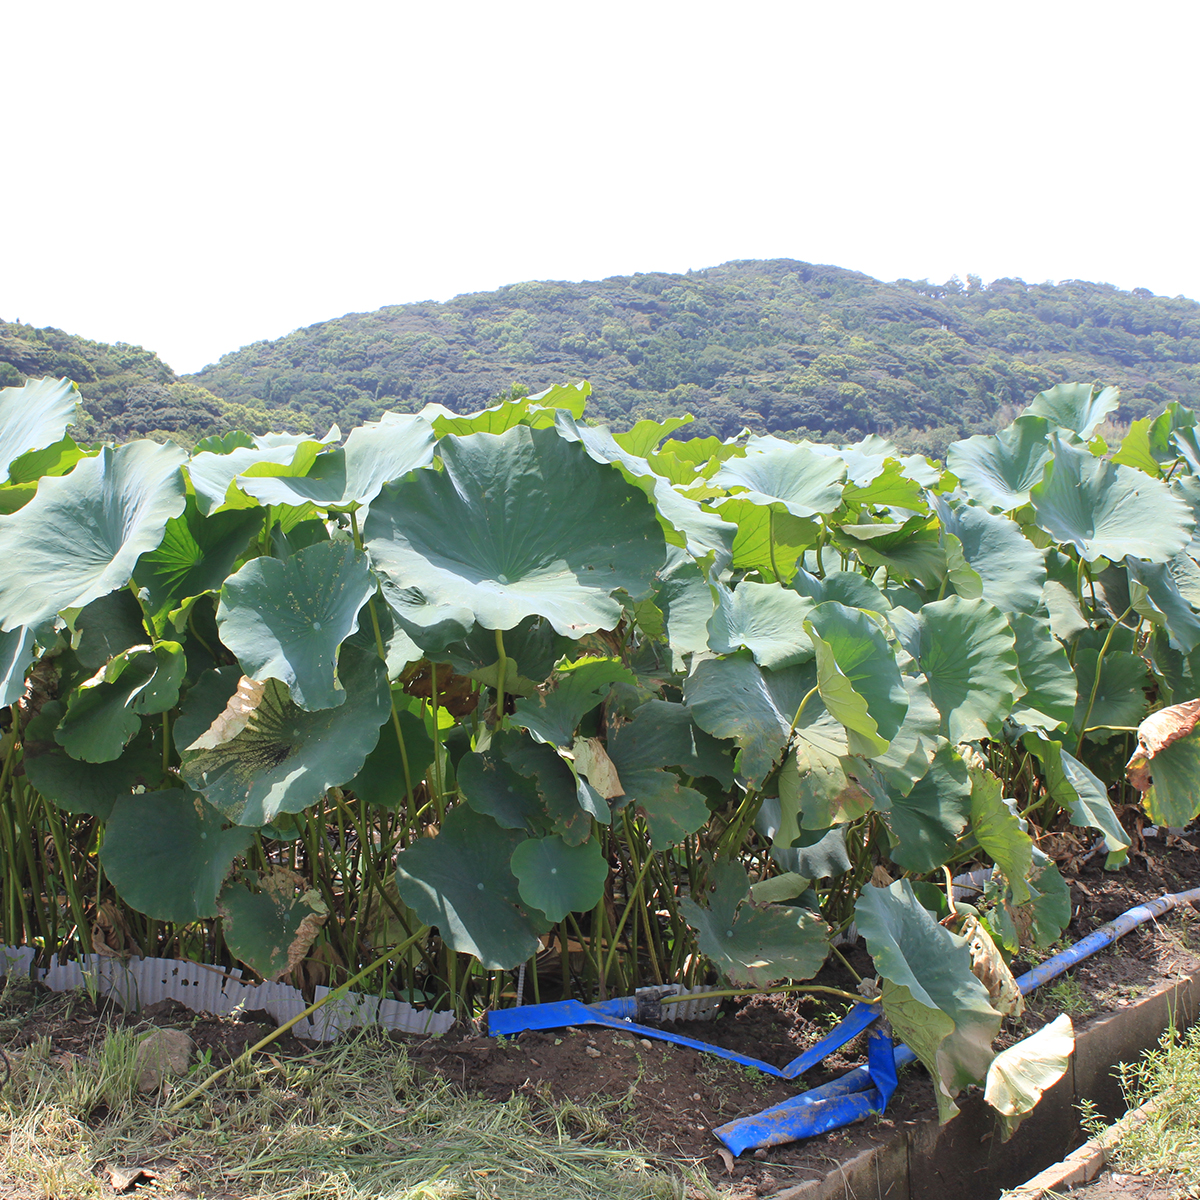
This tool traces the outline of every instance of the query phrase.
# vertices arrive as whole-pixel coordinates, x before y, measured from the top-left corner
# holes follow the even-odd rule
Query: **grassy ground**
[[[465,1097],[444,1081],[421,1077],[398,1046],[370,1032],[294,1059],[265,1054],[177,1113],[170,1106],[214,1069],[206,1064],[150,1096],[137,1093],[136,1032],[112,1028],[88,1056],[52,1055],[47,1041],[10,1054],[11,1078],[0,1070],[0,1199],[112,1197],[115,1188],[108,1168],[135,1172],[141,1166],[156,1175],[156,1195],[275,1200],[491,1200],[614,1198],[618,1200],[677,1200],[717,1196],[705,1180],[639,1152],[624,1132],[619,1101],[586,1106],[538,1104],[520,1098],[500,1104]]]

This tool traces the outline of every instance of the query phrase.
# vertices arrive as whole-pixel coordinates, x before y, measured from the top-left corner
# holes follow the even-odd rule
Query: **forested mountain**
[[[588,413],[623,428],[641,417],[693,412],[695,433],[731,434],[741,428],[826,439],[887,432],[905,445],[937,453],[948,440],[985,428],[1047,386],[1069,380],[1115,383],[1122,389],[1121,420],[1134,419],[1173,399],[1200,402],[1200,303],[1092,283],[1026,284],[1020,280],[883,283],[860,273],[788,260],[736,261],[684,275],[652,273],[585,283],[523,282],[491,292],[351,314],[240,349],[183,381],[154,356],[131,347],[102,347],[52,331],[0,325],[0,357],[27,374],[26,360],[9,356],[16,343],[65,365],[52,368],[79,378],[98,429],[115,434],[179,429],[183,434],[240,426],[322,432],[335,420],[345,429],[387,409],[414,411],[432,400],[465,412],[517,386],[533,392],[565,379],[588,378],[594,387]],[[72,354],[96,377],[81,380]]]

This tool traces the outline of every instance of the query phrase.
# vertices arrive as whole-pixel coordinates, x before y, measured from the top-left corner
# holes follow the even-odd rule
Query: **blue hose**
[[[867,1067],[861,1067],[760,1113],[737,1119],[712,1131],[736,1155],[747,1149],[780,1144],[826,1132],[865,1118],[870,1112],[882,1113],[894,1089],[897,1068],[917,1060],[915,1054],[905,1045],[896,1046],[893,1053],[886,1056],[879,1047],[872,1055],[871,1048],[884,1039],[874,1031],[869,1042]],[[1141,924],[1184,904],[1200,904],[1200,888],[1168,895],[1133,908],[1060,953],[1027,972],[1016,981],[1023,996],[1061,974]]]

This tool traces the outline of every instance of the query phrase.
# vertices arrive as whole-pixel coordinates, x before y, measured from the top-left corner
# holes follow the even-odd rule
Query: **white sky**
[[[1028,280],[1082,278],[1200,298],[1196,63],[1200,10],[1193,2],[841,0],[548,3],[276,2],[63,0],[55,4],[0,0],[0,112],[4,112],[6,181],[0,186],[0,316],[156,349],[178,372],[193,371],[244,344],[351,311],[488,289],[527,279],[595,279],[638,271],[699,269],[734,258],[790,257],[858,269],[884,279],[1018,276]]]

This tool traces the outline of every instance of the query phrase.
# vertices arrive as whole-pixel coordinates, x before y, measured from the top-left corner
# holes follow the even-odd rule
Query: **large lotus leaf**
[[[684,683],[684,696],[698,726],[718,739],[733,739],[741,748],[738,767],[752,786],[759,786],[788,745],[794,733],[828,753],[845,754],[847,749],[845,729],[832,718],[816,691],[817,677],[815,665],[810,663],[773,672],[760,668],[746,657],[702,661]]]
[[[996,435],[978,435],[953,443],[947,448],[947,468],[957,476],[964,491],[981,504],[1008,512],[1029,503],[1031,488],[1041,481],[1045,466],[1052,456],[1046,439],[1051,425],[1042,417],[1022,416],[1007,429]]]
[[[812,643],[804,631],[803,622],[813,607],[813,602],[776,583],[762,584],[744,580],[733,591],[718,583],[714,586],[718,604],[708,623],[709,647],[721,655],[731,653],[741,647],[749,649],[759,664],[773,670],[803,662],[813,657]]]
[[[160,546],[140,558],[135,571],[135,582],[149,593],[149,607],[159,632],[164,628],[167,615],[189,598],[220,589],[239,557],[246,551],[249,540],[262,527],[262,513],[253,509],[229,510],[206,517],[201,516],[194,497],[189,495],[184,514],[168,521]]]
[[[529,616],[514,629],[504,633],[503,642],[506,661],[506,678],[515,682],[518,677],[541,683],[551,675],[558,661],[578,651],[577,645],[556,632],[546,619]],[[446,646],[445,655],[458,673],[482,679],[486,672],[489,677],[488,686],[495,687],[495,675],[499,657],[495,631],[477,625],[472,627],[467,636]],[[522,695],[527,694],[506,686],[506,691]]]
[[[619,682],[636,684],[636,677],[618,659],[584,658],[575,663],[565,664],[558,669],[556,678],[557,686],[530,699],[521,698],[516,702],[513,722],[530,730],[539,740],[567,748],[573,743],[576,729],[583,716],[597,706],[607,695],[612,685]]]
[[[1014,902],[1022,905],[1032,898],[1026,880],[1032,869],[1033,842],[1026,830],[1026,824],[1015,811],[1015,801],[1004,800],[1000,780],[984,767],[971,768],[970,821],[971,829],[981,849],[991,858],[1009,883]]]
[[[84,450],[68,435],[59,440],[38,450],[33,450],[21,455],[9,464],[9,485],[33,484],[35,488],[38,481],[44,476],[59,476],[67,474],[82,458],[94,456],[97,451]]]
[[[747,441],[745,456],[729,459],[713,477],[714,485],[737,490],[739,495],[758,505],[778,507],[799,518],[834,512],[840,505],[847,466],[841,459],[823,456],[799,445],[770,436],[753,436]],[[715,504],[723,508],[723,502],[718,500]]]
[[[818,880],[837,876],[852,868],[845,846],[846,824],[839,824],[826,829],[809,830],[803,829],[790,845],[785,845],[777,836],[781,819],[781,806],[778,798],[765,798],[755,823],[759,833],[772,841],[771,857],[786,871],[811,880]]]
[[[1200,557],[1200,539],[1195,531],[1200,527],[1200,477],[1193,475],[1185,475],[1171,482],[1172,493],[1186,503],[1197,524],[1189,543],[1185,548],[1186,552],[1194,558]]]
[[[68,476],[44,478],[34,499],[14,514],[0,518],[0,559],[6,566],[0,577],[0,628],[37,624],[67,608],[77,608],[128,583],[139,555],[158,546],[168,520],[183,511],[185,495],[181,467],[187,456],[176,446],[138,440],[116,449],[105,446],[97,457],[82,460]]]
[[[726,559],[731,553],[736,530],[732,523],[701,507],[700,503],[676,490],[667,479],[659,475],[645,458],[626,449],[619,440],[630,435],[614,435],[605,427],[579,425],[571,414],[560,411],[556,416],[556,428],[563,440],[581,442],[589,455],[596,462],[618,465],[628,480],[643,491],[655,506],[667,540],[673,544],[684,546],[694,557],[702,557],[713,550]],[[641,422],[642,426],[659,423]]]
[[[146,643],[148,635],[143,618],[143,610],[130,590],[122,589],[94,600],[79,612],[73,623],[78,637],[75,648],[80,665],[93,671],[103,666],[111,659],[137,645]]]
[[[929,511],[922,486],[907,475],[904,464],[894,458],[888,460],[880,473],[868,483],[861,485],[851,482],[846,485],[843,497],[845,503],[852,511],[867,508],[899,508],[911,511]]]
[[[674,656],[677,669],[683,669],[683,655],[707,651],[708,645],[707,623],[715,609],[712,590],[700,569],[680,551],[670,548],[666,567],[661,571],[662,582],[656,597],[657,603],[664,615],[668,643]]]
[[[687,705],[653,699],[636,708],[630,720],[610,727],[607,743],[608,753],[623,778],[626,772],[657,767],[678,767],[689,777],[713,777],[725,788],[733,783],[733,766],[729,743],[718,741],[697,726]]]
[[[125,796],[116,801],[106,827],[100,862],[122,899],[139,911],[155,919],[184,924],[217,915],[217,894],[233,860],[251,844],[252,831],[238,827],[224,829],[222,816],[203,800],[178,789]]]
[[[856,746],[854,736],[849,741],[854,753],[879,754],[886,750],[886,745],[875,745],[873,738],[889,742],[903,722],[908,706],[908,698],[893,651],[879,625],[862,610],[848,607],[836,601],[826,601],[813,608],[803,626],[812,639],[818,660],[818,680],[827,708],[849,729],[872,744]],[[866,705],[873,730],[860,723],[852,725],[830,696],[830,684],[821,681],[828,665],[827,659]]]
[[[784,846],[793,845],[806,829],[826,829],[833,825],[848,823],[862,816],[872,808],[874,800],[862,781],[868,769],[862,760],[849,756],[839,756],[800,740],[785,760],[779,776],[779,821],[775,835]]]
[[[887,613],[893,606],[872,580],[861,574],[851,571],[834,571],[821,578],[801,568],[797,572],[790,585],[793,590],[817,603],[825,601],[835,601],[852,608],[859,608],[878,613]]]
[[[1045,1091],[1058,1082],[1067,1071],[1075,1043],[1071,1017],[1064,1013],[1059,1015],[1053,1022],[997,1054],[988,1070],[985,1087],[985,1101],[1000,1114],[1003,1130],[1002,1141],[1008,1141],[1021,1122],[1037,1105]]]
[[[182,755],[181,772],[185,779],[238,824],[260,826],[270,822],[280,812],[299,812],[316,802],[329,787],[344,784],[358,773],[380,737],[382,725],[391,710],[385,671],[379,659],[349,647],[343,650],[340,666],[347,699],[338,707],[310,713],[291,702],[286,687],[275,679],[259,684],[244,678],[226,707],[203,735],[187,746]]]
[[[811,546],[817,541],[819,526],[816,521],[797,517],[786,511],[777,511],[739,496],[726,499],[721,506],[722,516],[738,526],[732,549],[732,566],[738,570],[759,572],[764,578],[787,583],[795,573],[797,560],[807,547]]]
[[[1117,734],[1103,727],[1135,728],[1145,715],[1147,706],[1147,691],[1153,682],[1142,657],[1133,653],[1117,652],[1110,648],[1100,666],[1099,681],[1096,685],[1098,651],[1088,648],[1079,648],[1076,654],[1074,669],[1077,681],[1077,699],[1071,725],[1076,735],[1082,731],[1085,718],[1090,740],[1101,744]],[[1095,693],[1094,701],[1090,700],[1094,686]]]
[[[916,782],[925,776],[939,743],[942,719],[930,696],[928,681],[923,675],[907,676],[902,680],[908,697],[908,707],[903,724],[894,736],[886,753],[873,758],[873,764],[892,791],[903,795],[908,793]]]
[[[944,864],[951,855],[959,835],[967,825],[971,809],[971,785],[966,765],[952,746],[945,742],[937,751],[924,777],[915,784],[906,796],[893,796],[889,824],[897,840],[890,852],[891,861],[916,874],[925,874]]]
[[[431,604],[467,604],[482,626],[508,630],[530,615],[547,616],[558,632],[577,638],[599,629],[616,627],[622,610],[613,593],[622,588],[636,599],[646,595],[665,556],[665,543],[653,509],[641,492],[552,431],[517,426],[498,436],[486,434],[444,438],[439,447],[445,470],[424,472],[385,489],[373,505],[363,533],[377,569],[397,585],[418,587]]]
[[[582,417],[591,388],[587,381],[578,381],[554,386],[534,395],[506,400],[469,414],[458,414],[440,404],[427,404],[419,415],[430,421],[439,437],[449,434],[463,435],[478,432],[499,434],[520,423],[540,428],[554,425],[557,409],[564,409],[577,418]]]
[[[25,672],[36,657],[36,641],[33,629],[19,626],[9,631],[0,632],[0,706],[7,707],[17,702],[25,691]]]
[[[588,785],[574,774],[560,755],[548,744],[535,742],[514,732],[510,735],[502,733],[493,736],[493,744],[500,744],[505,762],[520,775],[535,781],[543,817],[552,832],[561,835],[569,845],[579,845],[591,835],[593,815],[588,806],[592,801],[583,789]],[[599,817],[603,823],[608,823],[610,816],[607,804],[601,801],[603,810]],[[474,808],[480,807],[468,799]]]
[[[1008,619],[1014,634],[1021,681],[1027,691],[1015,703],[1011,716],[1016,723],[1051,729],[1072,721],[1077,697],[1077,682],[1064,648],[1053,635],[1047,618],[1018,612]]]
[[[967,940],[946,930],[921,906],[907,880],[900,880],[886,888],[866,887],[855,905],[855,920],[881,977],[899,991],[884,989],[883,1008],[897,1036],[914,1049],[932,1077],[943,1122],[958,1111],[952,1100],[964,1086],[982,1081],[993,1056],[991,1044],[1000,1027],[1002,1016],[991,1007],[987,990],[972,972]]]
[[[1021,741],[1025,748],[1041,762],[1045,788],[1056,805],[1067,811],[1072,825],[1098,830],[1104,837],[1108,848],[1107,867],[1112,870],[1124,864],[1130,840],[1111,805],[1105,785],[1084,765],[1064,750],[1062,743],[1031,732],[1023,735]]]
[[[9,466],[20,456],[30,451],[45,448],[59,441],[68,426],[74,423],[79,396],[73,381],[62,379],[28,379],[22,387],[7,387],[0,390],[0,484],[9,480]]]
[[[385,484],[432,463],[436,438],[432,426],[422,417],[388,412],[377,421],[368,422],[352,430],[344,446],[317,456],[306,475],[243,474],[238,481],[242,490],[264,504],[311,505],[321,510],[347,509],[370,504]]]
[[[711,814],[703,793],[683,784],[675,773],[659,768],[639,768],[622,771],[620,777],[624,793],[619,806],[631,805],[645,820],[649,832],[651,849],[661,851],[681,843],[704,826]]]
[[[1009,886],[993,878],[985,888],[985,896],[998,905],[993,910],[993,926],[1006,950],[1014,954],[1021,946],[1035,945],[1044,949],[1057,941],[1071,920],[1072,906],[1070,890],[1054,862],[1035,846],[1032,853],[1033,866],[1027,882],[1033,898],[1026,904],[1015,905]]]
[[[1126,767],[1128,779],[1143,795],[1151,817],[1163,825],[1185,827],[1200,810],[1197,782],[1200,777],[1200,732],[1197,728],[1197,718],[1200,713],[1200,699],[1191,699],[1157,711],[1140,723],[1136,749]]]
[[[1188,553],[1180,553],[1166,565],[1171,581],[1185,601],[1194,608],[1200,608],[1200,565]]]
[[[559,922],[572,912],[585,912],[593,909],[603,896],[609,868],[596,838],[579,845],[569,845],[560,836],[530,838],[519,844],[512,853],[511,868],[518,881],[520,897],[524,903],[540,910],[550,921]]]
[[[979,576],[982,587],[982,597],[1006,613],[1033,613],[1040,603],[1046,572],[1043,556],[1024,536],[1015,522],[974,505],[963,504],[953,507],[939,498],[938,509],[943,529],[959,539],[966,562]]]
[[[524,737],[517,730],[496,731],[485,750],[465,754],[458,764],[457,779],[462,796],[475,812],[490,816],[501,828],[522,830],[532,834],[541,833],[549,824],[538,788],[536,776],[516,771],[505,755],[505,750],[513,748]]]
[[[119,758],[125,746],[141,728],[141,716],[167,711],[177,703],[187,663],[180,645],[172,642],[161,642],[154,646],[135,647],[117,657],[72,695],[65,717],[54,736],[71,757],[91,763],[103,763]]]
[[[527,960],[538,948],[537,926],[522,906],[517,880],[509,865],[514,851],[525,838],[525,834],[500,828],[493,820],[464,806],[451,810],[435,838],[420,838],[398,854],[396,862],[396,884],[401,896],[425,924],[436,926],[444,943],[456,952],[473,954],[488,970],[508,970]]]
[[[1126,466],[1116,466],[1068,443],[1054,434],[1049,439],[1054,459],[1046,466],[1044,479],[1030,492],[1039,526],[1060,542],[1073,544],[1081,557],[1091,562],[1101,557],[1118,560],[1130,555],[1156,562],[1167,562],[1189,543],[1195,523],[1190,507],[1162,482]]]
[[[705,908],[686,896],[680,901],[681,911],[688,924],[697,931],[699,949],[735,986],[766,987],[783,979],[810,979],[820,968],[828,952],[828,929],[821,917],[805,908],[754,904],[750,898],[750,885],[744,869],[738,863],[716,862],[710,869],[710,876],[716,886]]]
[[[452,643],[458,642],[468,635],[474,626],[474,614],[471,609],[459,604],[433,604],[418,588],[397,586],[390,579],[379,580],[397,634],[418,650],[417,658],[427,655],[442,655]],[[494,647],[495,637],[492,631],[491,640]]]
[[[1150,563],[1130,556],[1125,561],[1129,576],[1131,599],[1135,610],[1153,623],[1165,626],[1172,646],[1188,655],[1200,642],[1200,617],[1181,593],[1171,569],[1173,564]],[[1187,556],[1177,556],[1189,563]]]
[[[1108,415],[1119,407],[1119,392],[1118,388],[1076,383],[1064,383],[1038,393],[1025,411],[1028,415],[1046,418],[1051,425],[1071,430],[1086,442]]]
[[[303,476],[309,471],[328,443],[340,439],[340,433],[335,426],[327,437],[319,440],[288,435],[265,435],[255,439],[255,446],[233,445],[213,450],[206,449],[195,454],[188,465],[188,473],[192,483],[198,509],[202,515],[208,516],[225,508],[257,507],[257,501],[241,493],[235,483],[237,477],[264,465],[267,470],[283,470],[294,476]]]
[[[695,418],[690,414],[676,417],[670,417],[661,422],[651,419],[641,419],[628,431],[614,435],[614,441],[625,451],[637,456],[645,457],[651,453],[667,435],[693,422]]]
[[[986,601],[952,597],[923,606],[915,618],[916,638],[907,647],[928,679],[930,695],[943,720],[942,732],[955,744],[985,737],[996,730],[1021,690],[1014,636],[1002,613]]]
[[[286,868],[278,867],[264,873],[244,872],[241,879],[227,883],[219,897],[218,906],[222,921],[222,935],[234,956],[265,979],[276,980],[297,967],[307,954],[329,912],[315,889],[305,890],[302,879]]]
[[[1152,428],[1155,418],[1147,417],[1132,422],[1128,432],[1122,440],[1118,452],[1111,456],[1111,461],[1119,465],[1126,465],[1142,471],[1156,478],[1162,475],[1161,465],[1152,445]],[[1176,456],[1171,452],[1171,459]]]
[[[117,797],[128,794],[138,787],[155,789],[162,780],[162,751],[151,726],[144,727],[116,759],[99,764],[85,763],[71,757],[55,740],[55,730],[67,708],[61,701],[48,701],[27,727],[23,739],[23,763],[28,781],[38,792],[65,811],[90,813],[107,820]]]
[[[944,578],[947,564],[936,521],[917,515],[902,521],[874,521],[840,526],[836,532],[836,540],[846,551],[857,556],[861,562],[873,568],[885,567],[891,575],[899,579],[914,579],[927,588],[936,589]]]
[[[264,556],[249,560],[222,588],[217,620],[223,642],[236,654],[246,675],[257,680],[278,679],[289,688],[293,701],[301,708],[313,710],[335,707],[346,699],[337,674],[338,646],[358,628],[358,614],[376,587],[365,555],[347,543],[324,542],[313,545],[284,561]]]
[[[427,769],[435,760],[434,745],[423,721],[412,713],[401,710],[395,714],[405,746],[403,755],[393,722],[387,721],[380,731],[379,739],[358,773],[346,786],[367,803],[394,810],[402,808],[407,798],[404,766],[407,755],[408,777],[414,788],[420,783]]]

